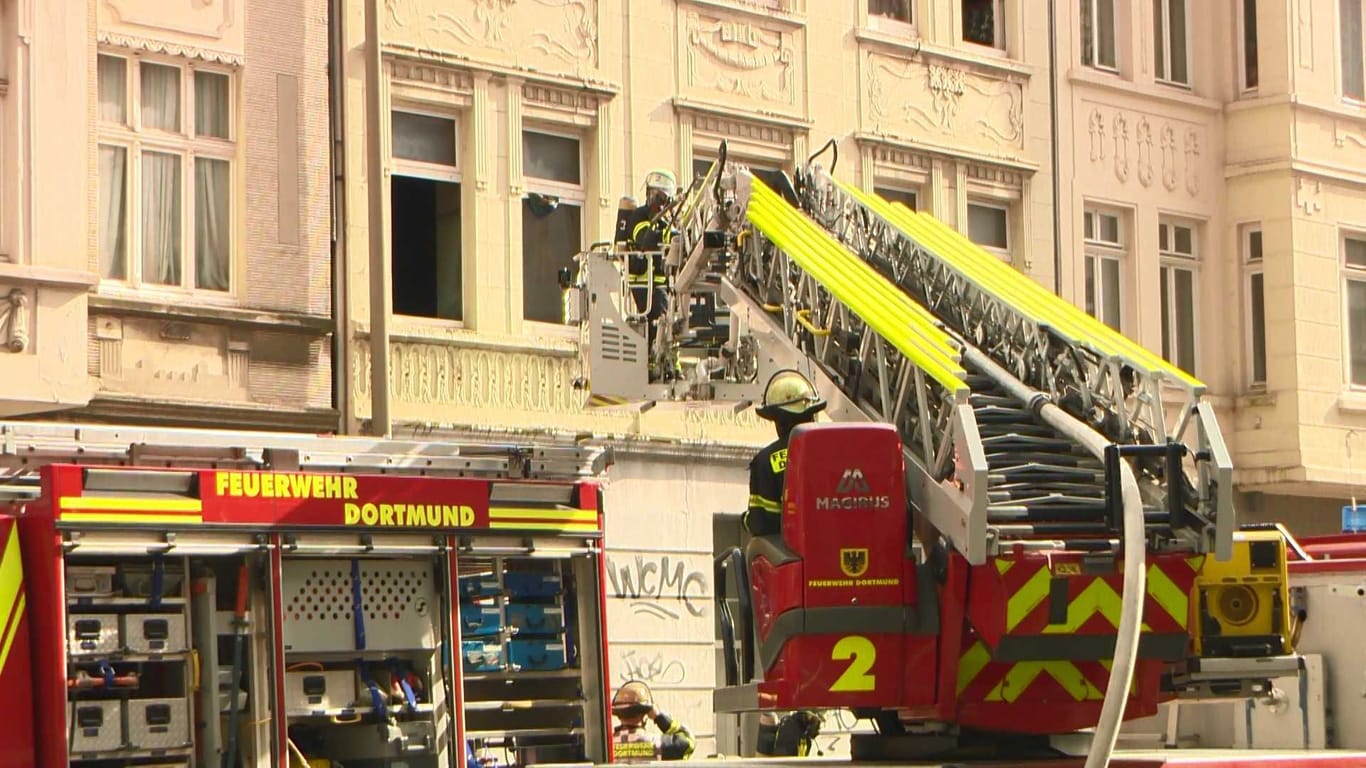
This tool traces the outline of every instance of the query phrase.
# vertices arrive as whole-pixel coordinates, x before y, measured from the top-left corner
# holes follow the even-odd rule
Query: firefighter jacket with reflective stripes
[[[787,440],[780,438],[764,448],[755,455],[750,464],[750,492],[748,506],[744,519],[745,526],[752,535],[778,535],[781,531],[781,509],[788,452]]]
[[[694,751],[695,741],[686,727],[670,718],[666,713],[660,712],[653,720],[663,735],[653,737],[647,733],[643,725],[621,724],[614,730],[612,742],[613,762],[628,763],[647,762],[657,760],[677,760],[688,759]]]
[[[619,209],[614,242],[622,244],[633,250],[650,251],[656,250],[669,240],[666,223],[662,220],[652,220],[653,215],[649,206],[639,206],[633,209]]]

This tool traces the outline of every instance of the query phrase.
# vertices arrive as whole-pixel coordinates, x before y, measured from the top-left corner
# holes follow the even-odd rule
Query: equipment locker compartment
[[[279,768],[306,760],[330,760],[350,768],[462,766],[470,749],[506,747],[506,763],[607,761],[608,723],[606,705],[600,494],[592,478],[603,462],[590,451],[543,452],[535,479],[516,450],[505,459],[461,458],[446,476],[362,473],[366,467],[392,463],[394,456],[313,450],[313,466],[274,472],[264,460],[244,469],[240,450],[220,468],[200,450],[184,467],[124,468],[47,464],[40,469],[42,492],[15,503],[34,644],[26,652],[33,673],[35,765]],[[490,689],[484,683],[494,678],[522,684]],[[441,475],[439,462],[424,458],[427,473]],[[357,441],[313,438],[328,447]],[[529,655],[514,640],[537,644]]]

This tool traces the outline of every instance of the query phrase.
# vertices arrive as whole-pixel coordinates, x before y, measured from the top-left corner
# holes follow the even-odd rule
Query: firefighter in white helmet
[[[680,760],[690,758],[695,747],[695,741],[687,728],[664,713],[655,706],[650,688],[644,682],[630,681],[621,687],[612,698],[611,709],[620,724],[614,729],[612,741],[613,763],[634,763],[658,760]],[[651,719],[659,730],[659,735],[652,735],[646,731],[646,718]]]
[[[774,422],[777,433],[777,439],[759,451],[750,462],[750,492],[748,506],[743,522],[749,533],[758,536],[778,535],[781,531],[783,492],[790,434],[796,426],[814,421],[817,414],[824,409],[826,404],[810,381],[798,371],[787,369],[775,373],[766,386],[763,403],[756,413]]]

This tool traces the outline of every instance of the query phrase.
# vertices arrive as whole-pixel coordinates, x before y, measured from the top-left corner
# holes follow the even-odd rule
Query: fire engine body
[[[580,325],[590,403],[654,407],[684,400],[756,404],[770,376],[783,368],[802,371],[825,399],[830,422],[799,426],[789,441],[781,536],[758,537],[718,559],[717,594],[725,641],[726,682],[714,695],[717,714],[846,708],[876,724],[877,733],[853,736],[854,758],[889,759],[947,754],[960,747],[993,743],[1015,758],[1019,747],[1100,724],[1093,753],[1109,754],[1120,721],[1150,715],[1172,698],[1255,697],[1267,692],[1270,678],[1297,670],[1286,581],[1286,542],[1279,531],[1240,531],[1232,503],[1232,467],[1202,383],[1062,300],[939,222],[838,181],[812,158],[792,175],[755,172],[729,161],[722,143],[719,160],[663,213],[665,277],[635,275],[627,245],[582,254],[576,281],[567,281],[566,322]],[[648,298],[631,293],[632,280],[666,287]]]
[[[602,449],[463,445],[194,430],[129,430],[17,423],[0,425],[1,460],[12,470],[0,518],[0,680],[10,692],[32,692],[32,702],[6,707],[0,722],[0,766],[217,766],[287,768],[307,759],[328,759],[354,766],[451,766],[481,747],[508,746],[519,761],[607,761],[608,708],[600,475],[611,455]]]

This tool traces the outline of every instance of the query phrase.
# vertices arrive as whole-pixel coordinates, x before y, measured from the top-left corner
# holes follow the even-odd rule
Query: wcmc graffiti
[[[706,607],[709,601],[707,575],[700,571],[688,571],[684,559],[672,560],[667,554],[656,559],[637,554],[632,562],[609,558],[608,571],[614,598],[626,600],[636,614],[653,616],[662,619],[678,619],[686,613],[699,618],[706,615]]]

